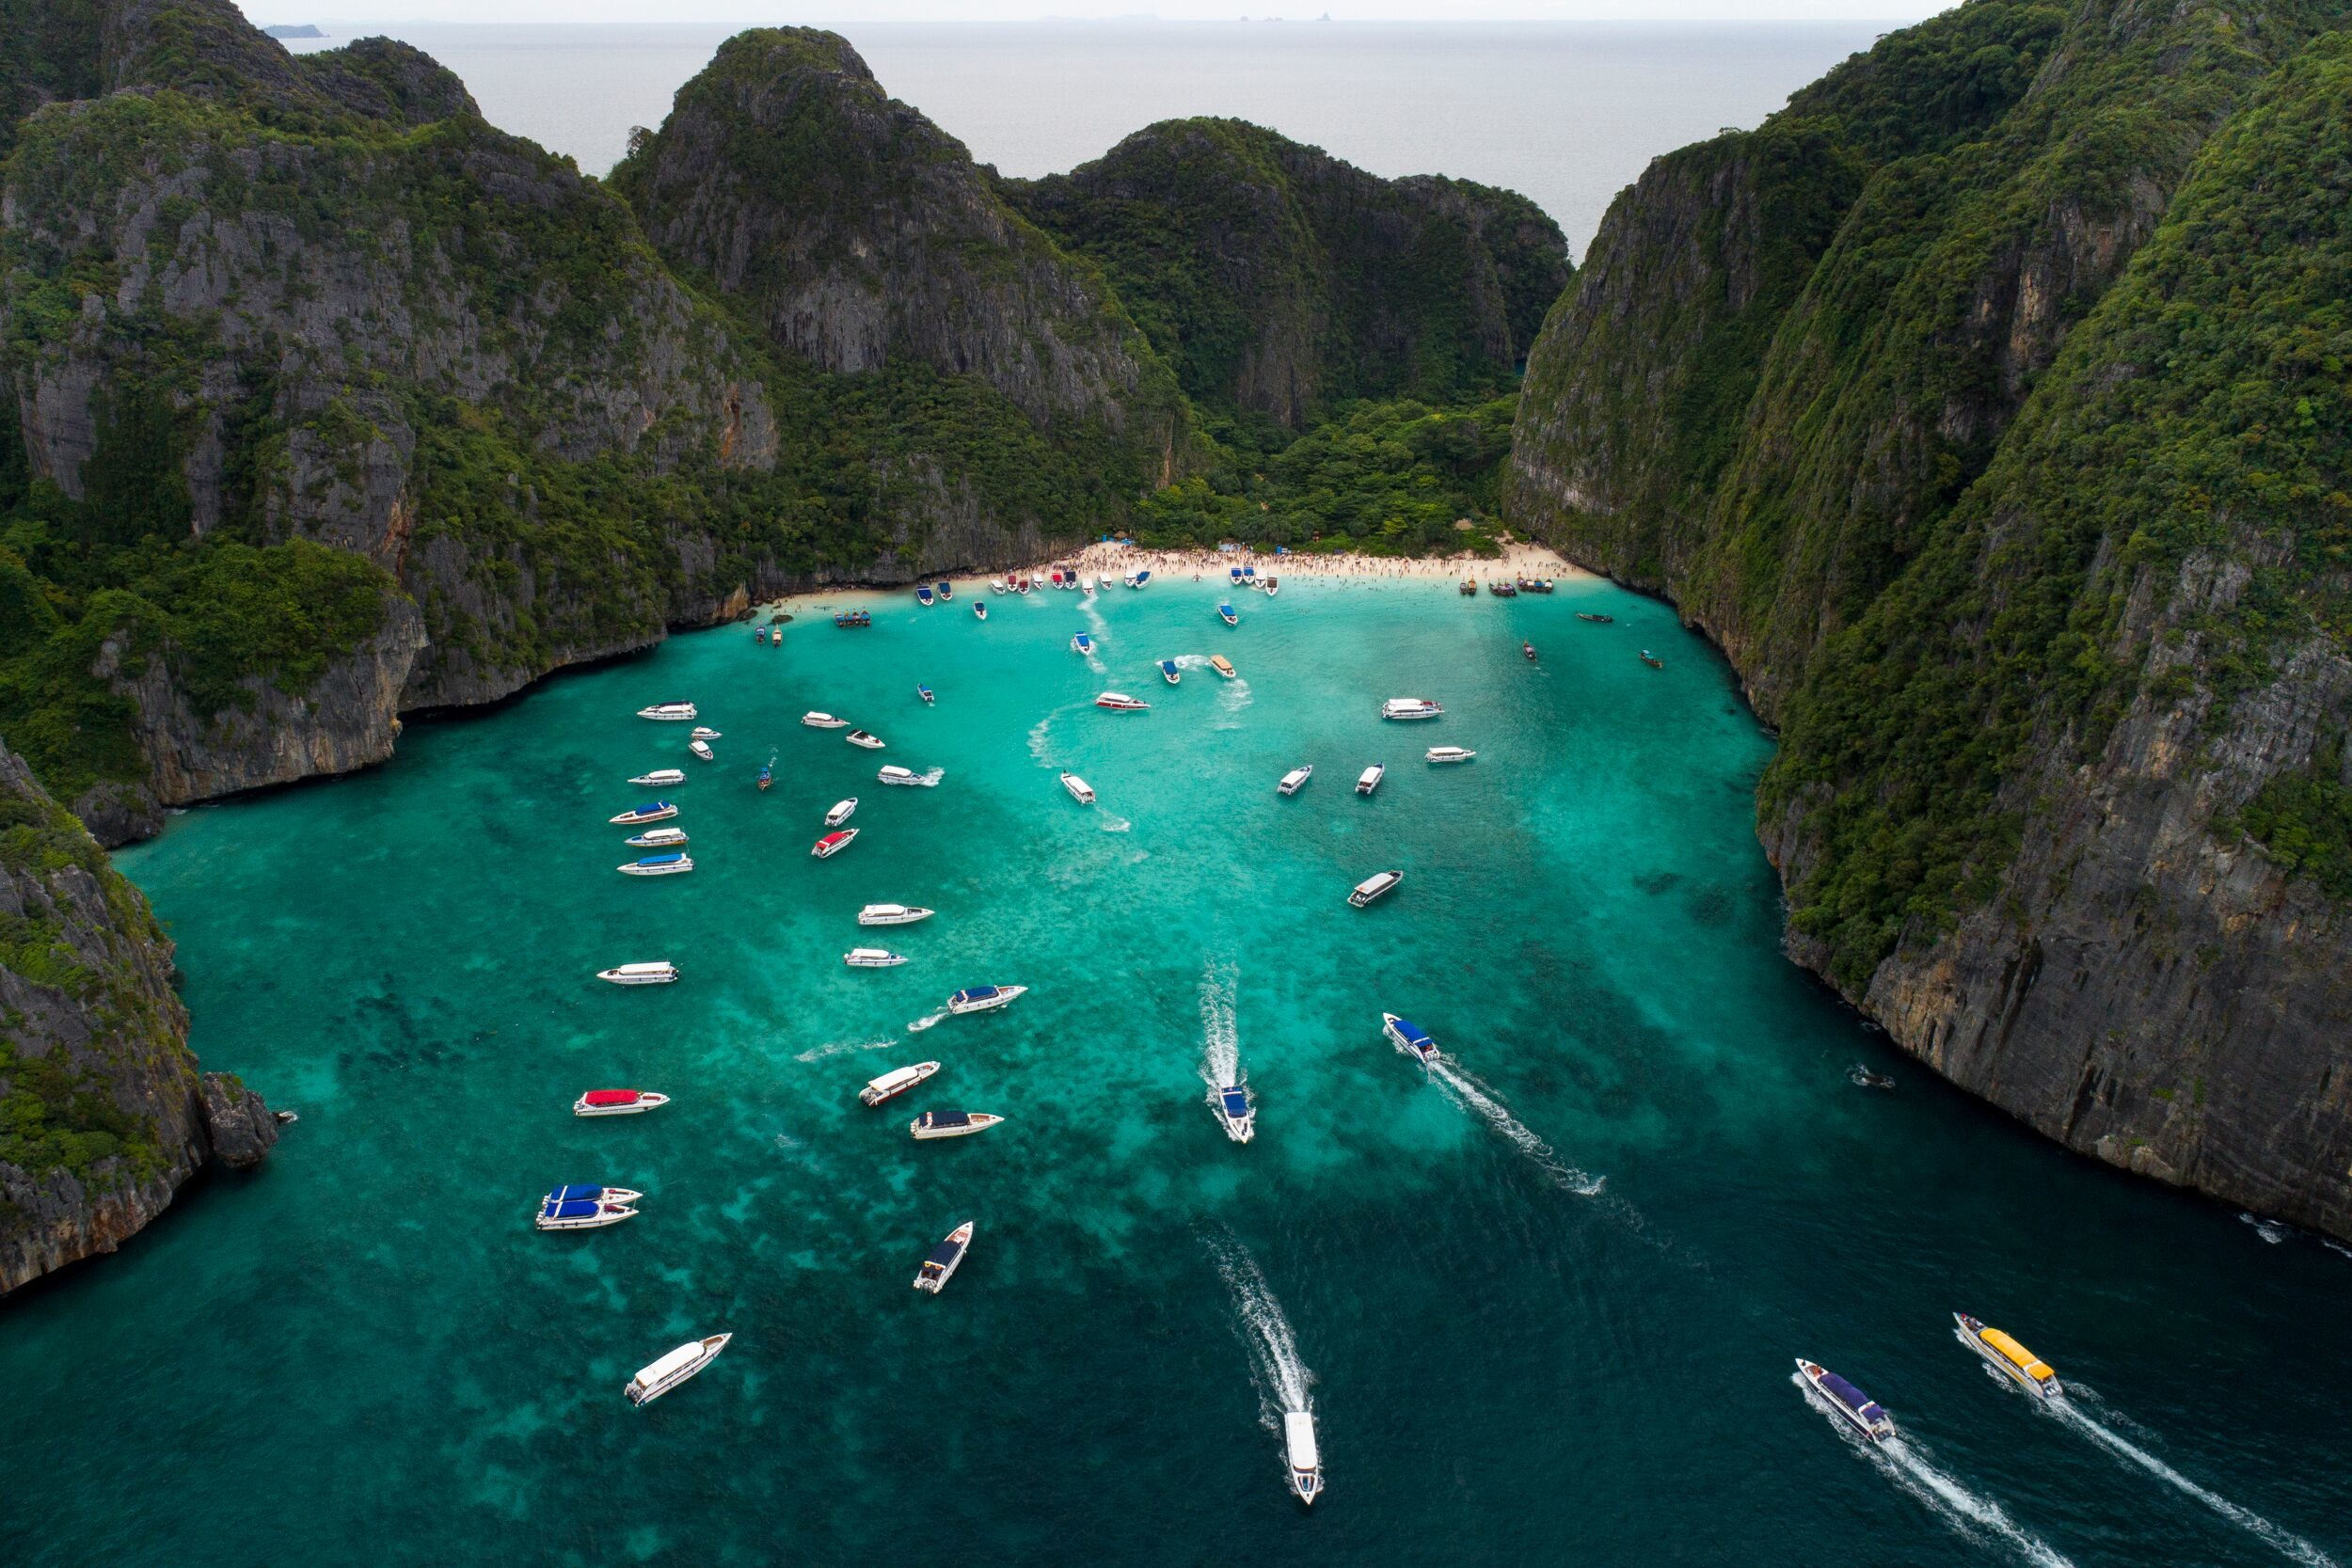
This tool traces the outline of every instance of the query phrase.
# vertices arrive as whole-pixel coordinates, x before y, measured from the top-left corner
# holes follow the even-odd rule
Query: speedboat
[[[731,1333],[722,1333],[680,1345],[640,1370],[625,1386],[625,1395],[633,1405],[641,1406],[663,1396],[700,1372],[723,1350],[732,1338]]]
[[[1402,871],[1387,870],[1378,873],[1357,885],[1348,895],[1348,903],[1362,910],[1395,887],[1402,879]]]
[[[1229,566],[1229,581],[1232,584],[1237,586],[1242,583],[1244,576],[1242,568],[1238,565]]]
[[[979,986],[960,990],[949,997],[946,1005],[951,1014],[960,1015],[981,1012],[1002,1008],[1026,991],[1024,986]]]
[[[1089,596],[1092,596],[1096,594],[1098,587],[1098,580],[1094,576],[1089,575],[1082,577],[1080,585],[1084,593]]]
[[[860,830],[853,828],[826,834],[814,843],[811,853],[814,857],[821,859],[830,858],[850,845],[859,833]]]
[[[715,752],[707,741],[695,738],[690,744],[690,752],[698,758],[706,762],[715,761]]]
[[[690,739],[710,741],[722,738],[722,732],[710,727],[698,725],[690,735]]]
[[[1381,715],[1384,720],[1408,721],[1432,719],[1441,716],[1444,710],[1440,705],[1432,700],[1415,697],[1391,698],[1384,703]]]
[[[585,1093],[576,1101],[573,1108],[576,1116],[590,1117],[638,1114],[653,1110],[668,1103],[670,1097],[659,1093],[632,1090],[593,1090]]]
[[[1175,661],[1171,659],[1162,659],[1158,666],[1167,683],[1172,685],[1180,684],[1181,676]]]
[[[859,1093],[861,1103],[870,1108],[879,1105],[934,1075],[942,1067],[938,1061],[930,1061],[896,1069],[869,1082]]]
[[[1270,598],[1279,593],[1279,580],[1276,577],[1269,575],[1263,581],[1263,592]]]
[[[1285,796],[1295,796],[1309,781],[1313,770],[1311,765],[1304,765],[1288,771],[1278,784],[1278,792]]]
[[[1071,641],[1072,650],[1083,656],[1091,655],[1094,650],[1094,642],[1089,633],[1081,632],[1073,635]]]
[[[887,785],[920,785],[924,782],[921,776],[905,768],[895,765],[885,765],[878,770],[878,782]]]
[[[984,623],[988,617],[988,608],[986,604],[976,601],[973,607],[976,618]]]
[[[764,792],[771,788],[773,781],[772,764],[763,764],[758,772],[755,783],[758,790]]]
[[[624,986],[639,986],[673,983],[679,978],[679,972],[674,963],[664,960],[628,963],[597,972],[596,977],[607,982]]]
[[[1306,1411],[1286,1411],[1283,1416],[1286,1456],[1289,1465],[1291,1490],[1310,1507],[1324,1487],[1312,1416]]]
[[[913,1282],[915,1290],[937,1294],[960,1265],[971,1243],[975,1227],[973,1222],[965,1222],[949,1234],[925,1259]]]
[[[1237,613],[1230,603],[1221,602],[1217,608],[1218,616],[1230,626],[1238,625]]]
[[[1955,1312],[1953,1316],[1963,1339],[1994,1368],[2025,1389],[2045,1400],[2056,1401],[2065,1393],[2053,1369],[2004,1331],[1989,1327],[1974,1317]]]
[[[641,1200],[644,1195],[634,1190],[608,1186],[567,1184],[549,1193],[544,1201],[551,1203],[558,1202],[589,1201],[631,1205]]]
[[[918,684],[916,689],[919,700],[927,705],[933,705],[936,701],[932,689],[927,685]]]
[[[857,798],[848,798],[838,802],[828,811],[824,818],[824,825],[829,828],[836,828],[847,822],[854,814],[859,804]]]
[[[877,750],[885,748],[885,743],[868,732],[859,729],[850,732],[845,738],[848,743],[866,749]]]
[[[631,785],[656,787],[683,784],[686,779],[685,771],[675,768],[661,768],[632,777],[628,781]]]
[[[804,726],[827,729],[849,728],[849,721],[825,712],[811,711],[803,714],[801,721]]]
[[[1231,1141],[1247,1144],[1254,1135],[1254,1111],[1245,1086],[1236,1084],[1219,1088],[1213,1097],[1213,1105],[1220,1122]]]
[[[1895,1435],[1895,1428],[1885,1410],[1845,1379],[1807,1360],[1797,1358],[1796,1365],[1806,1385],[1818,1393],[1832,1411],[1873,1443]]]
[[[908,1124],[911,1136],[919,1141],[971,1135],[999,1124],[1004,1118],[993,1114],[955,1111],[926,1111]]]
[[[849,967],[876,968],[894,967],[907,962],[905,957],[879,948],[858,947],[844,954],[844,962]]]
[[[698,711],[691,702],[671,701],[655,704],[638,710],[638,717],[648,720],[667,721],[690,721],[698,718]]]
[[[1122,693],[1105,692],[1094,699],[1096,706],[1115,711],[1139,711],[1148,710],[1151,705]]]
[[[1257,575],[1253,564],[1244,566],[1242,574],[1244,586],[1252,589],[1258,587]]]
[[[915,594],[919,603],[923,606],[929,608],[934,601],[934,592],[928,584],[916,587]]]
[[[1424,1064],[1436,1061],[1441,1053],[1433,1037],[1418,1026],[1401,1017],[1383,1012],[1383,1033],[1400,1049]]]
[[[543,1231],[573,1230],[604,1227],[636,1216],[639,1212],[624,1201],[591,1198],[564,1198],[551,1195],[542,1202],[534,1219],[534,1227]]]
[[[1147,586],[1151,578],[1152,574],[1149,569],[1139,569],[1125,576],[1124,584],[1131,589],[1141,589]]]
[[[1008,583],[1004,578],[991,578],[989,584],[992,593],[1000,594],[1008,592]]]
[[[1073,772],[1063,771],[1059,776],[1063,786],[1081,805],[1090,805],[1096,802],[1096,792],[1081,778]]]
[[[622,864],[616,868],[623,874],[643,877],[663,876],[687,873],[694,870],[694,862],[682,852],[662,855],[644,857],[634,862]]]
[[[1375,764],[1366,768],[1359,776],[1356,785],[1356,793],[1364,796],[1372,796],[1385,775],[1385,765]]]
[[[1234,666],[1223,655],[1212,655],[1209,659],[1210,666],[1223,678],[1231,679],[1235,677],[1237,673]]]
[[[934,911],[929,908],[908,906],[897,903],[875,903],[862,907],[856,921],[861,927],[882,927],[913,924],[931,917]]]
[[[1024,577],[1015,578],[1013,585],[1014,592],[1018,594],[1025,595],[1031,591],[1032,583],[1027,578]]]
[[[1435,764],[1463,763],[1473,759],[1477,753],[1472,750],[1453,746],[1431,747],[1424,754],[1428,762]]]
[[[946,580],[941,580],[935,584],[935,591],[938,600],[943,603],[951,601],[953,597],[953,591],[950,583]]]
[[[625,842],[626,847],[644,848],[659,848],[682,846],[689,842],[689,836],[683,829],[662,828],[629,837]]]
[[[678,815],[678,809],[675,804],[665,801],[654,801],[631,808],[608,819],[612,824],[628,826],[666,819]]]

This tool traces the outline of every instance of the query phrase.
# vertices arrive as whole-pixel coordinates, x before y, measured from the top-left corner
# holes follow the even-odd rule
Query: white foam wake
[[[1942,1521],[1971,1541],[1999,1540],[2039,1568],[2074,1568],[2070,1560],[2011,1521],[2000,1506],[1929,1462],[1923,1453],[1899,1435],[1875,1444],[1864,1438],[1828,1407],[1824,1400],[1799,1374],[1792,1372],[1789,1379],[1808,1402],[1857,1453]]]
[[[1209,1236],[1208,1247],[1232,1297],[1236,1329],[1249,1351],[1254,1377],[1260,1396],[1262,1425],[1279,1435],[1284,1412],[1311,1412],[1310,1390],[1314,1378],[1300,1357],[1290,1323],[1254,1259],[1229,1231]]]
[[[1236,1008],[1237,974],[1232,967],[1212,961],[1204,970],[1200,989],[1200,1011],[1202,1024],[1203,1049],[1200,1073],[1213,1097],[1221,1087],[1238,1082],[1238,1036]]]
[[[2335,1568],[2332,1560],[2312,1544],[2248,1509],[2200,1485],[2082,1410],[2070,1399],[2058,1401],[2053,1408],[2063,1418],[2111,1451],[2137,1465],[2309,1568]]]
[[[874,1037],[869,1039],[831,1041],[795,1055],[794,1060],[803,1063],[811,1063],[832,1055],[887,1048],[896,1042],[886,1037]]]
[[[1055,708],[1030,727],[1026,734],[1026,748],[1034,762],[1041,766],[1054,767],[1049,740],[1049,733],[1055,721],[1085,705],[1072,703]]]
[[[933,767],[925,771],[917,782],[924,787],[935,787],[945,776],[945,768]]]
[[[1097,809],[1096,821],[1099,832],[1123,833],[1131,831],[1133,824],[1131,820],[1116,814]]]
[[[907,1027],[911,1032],[920,1032],[930,1029],[949,1016],[949,1012],[944,1008],[918,1020],[910,1022]]]
[[[1456,1105],[1479,1116],[1528,1157],[1564,1189],[1584,1196],[1597,1196],[1603,1189],[1605,1178],[1594,1177],[1563,1161],[1551,1147],[1518,1121],[1478,1079],[1442,1057],[1429,1064],[1430,1072]]]
[[[2294,1228],[2277,1220],[2257,1216],[2251,1212],[2242,1212],[2237,1217],[2243,1223],[2252,1227],[2263,1241],[2271,1244],[2280,1244],[2290,1239],[2295,1233]]]

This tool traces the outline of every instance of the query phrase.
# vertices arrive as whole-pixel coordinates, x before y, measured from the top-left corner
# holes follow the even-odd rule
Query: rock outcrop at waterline
[[[1788,948],[1938,1070],[2074,1149],[2342,1235],[2352,1235],[2352,407],[2343,377],[2352,282],[2352,46],[2344,6],[2084,3],[2072,9],[1978,0],[1857,55],[1761,128],[1662,158],[1617,204],[1532,356],[1509,482],[1513,520],[1627,582],[1666,594],[1724,647],[1784,745],[1759,788],[1759,832],[1789,895]]]
[[[0,1293],[93,1253],[113,1251],[169,1204],[180,1186],[208,1160],[239,1168],[258,1163],[277,1138],[277,1123],[258,1096],[228,1073],[203,1073],[186,1046],[187,1017],[171,987],[172,950],[141,895],[111,867],[86,830],[40,788],[20,758],[0,747]]]

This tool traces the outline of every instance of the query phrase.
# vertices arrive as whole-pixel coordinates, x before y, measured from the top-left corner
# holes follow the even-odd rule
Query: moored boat
[[[887,785],[914,786],[923,784],[925,780],[911,769],[896,765],[885,765],[877,771],[878,782]]]
[[[1104,692],[1095,699],[1096,706],[1113,711],[1127,712],[1148,710],[1151,705],[1122,693],[1115,692]]]
[[[1238,621],[1237,613],[1231,603],[1220,603],[1217,608],[1217,615],[1229,626],[1237,626]]]
[[[641,1370],[625,1385],[625,1395],[633,1405],[641,1406],[663,1396],[706,1369],[725,1347],[732,1338],[731,1333],[723,1333],[684,1343]]]
[[[686,775],[683,770],[675,768],[661,768],[632,777],[627,781],[632,785],[657,787],[677,784],[686,782]]]
[[[927,1256],[913,1282],[914,1290],[937,1294],[960,1265],[967,1251],[974,1233],[974,1222],[965,1222],[953,1231]]]
[[[673,803],[666,801],[653,801],[634,807],[610,818],[611,824],[628,826],[662,820],[678,816],[678,808]]]
[[[871,626],[870,611],[859,610],[834,614],[833,621],[837,628],[867,627]]]
[[[923,684],[918,684],[916,689],[919,700],[926,705],[934,705],[935,698],[931,688]]]
[[[597,972],[596,977],[607,982],[624,986],[639,986],[674,983],[681,974],[674,963],[661,960],[628,963]]]
[[[1393,889],[1402,879],[1402,871],[1387,870],[1378,873],[1357,885],[1348,895],[1348,903],[1362,910]]]
[[[1529,661],[1534,662],[1537,661],[1537,655],[1532,641],[1523,641],[1521,650],[1523,655]]]
[[[682,846],[689,842],[689,836],[684,830],[672,828],[653,829],[644,833],[631,836],[625,840],[625,847],[643,848],[659,848]]]
[[[2053,1401],[2062,1398],[2064,1390],[2053,1369],[2006,1332],[1990,1327],[1972,1316],[1956,1312],[1952,1315],[1962,1338],[1998,1371],[2022,1387],[2042,1399]]]
[[[1311,776],[1313,769],[1311,765],[1303,765],[1285,773],[1278,784],[1278,792],[1284,796],[1294,796],[1308,783]]]
[[[689,857],[681,852],[642,858],[616,867],[622,874],[643,877],[663,876],[689,873],[694,869],[694,862]]]
[[[665,721],[691,721],[699,716],[694,703],[684,701],[669,701],[652,705],[639,710],[637,716],[644,719]]]
[[[1849,1381],[1802,1357],[1795,1362],[1805,1384],[1820,1395],[1831,1411],[1873,1443],[1895,1435],[1894,1424],[1883,1407]]]
[[[1464,596],[1475,596],[1477,590],[1477,583],[1475,578],[1470,576],[1466,576],[1460,582],[1458,590],[1459,594]]]
[[[567,1184],[551,1191],[544,1201],[597,1201],[623,1204],[635,1204],[644,1196],[640,1191],[609,1186]]]
[[[1254,1110],[1245,1085],[1238,1083],[1217,1088],[1212,1096],[1212,1102],[1221,1125],[1232,1141],[1247,1144],[1254,1136]]]
[[[1431,699],[1413,697],[1400,697],[1387,700],[1383,705],[1381,716],[1384,720],[1398,721],[1415,721],[1434,719],[1442,715],[1444,711],[1441,705]]]
[[[859,833],[860,830],[852,828],[822,835],[813,846],[811,852],[813,857],[822,859],[830,858],[848,847]]]
[[[696,739],[690,742],[690,752],[699,759],[707,762],[715,761],[715,752],[707,740]]]
[[[1284,1411],[1283,1418],[1286,1460],[1288,1465],[1290,1487],[1304,1504],[1311,1506],[1324,1488],[1312,1416],[1306,1411]]]
[[[1124,578],[1125,586],[1134,589],[1142,589],[1148,586],[1152,574],[1149,569],[1139,569]]]
[[[1515,582],[1510,579],[1497,579],[1488,583],[1489,594],[1498,597],[1513,597],[1517,595],[1518,590]]]
[[[850,744],[866,749],[874,750],[884,749],[885,744],[882,740],[863,729],[852,730],[844,739]]]
[[[1598,624],[1613,623],[1613,616],[1605,613],[1586,612],[1576,612],[1576,618],[1583,622]]]
[[[863,906],[857,917],[857,923],[862,927],[883,927],[914,924],[930,918],[935,911],[928,908],[893,903],[875,903]]]
[[[953,597],[953,592],[951,583],[946,580],[940,580],[935,585],[935,591],[938,600],[943,603],[951,601]]]
[[[1375,764],[1368,767],[1363,770],[1356,784],[1356,792],[1362,796],[1369,796],[1373,794],[1385,775],[1385,765]]]
[[[1073,636],[1071,645],[1073,651],[1083,656],[1090,655],[1094,650],[1094,643],[1090,634],[1082,631]]]
[[[986,604],[976,601],[973,606],[974,612],[977,619],[982,622],[986,621],[988,617],[988,608]]]
[[[828,713],[818,711],[811,711],[803,714],[800,722],[808,727],[834,729],[849,727],[849,721]]]
[[[1270,575],[1263,579],[1263,589],[1267,597],[1271,598],[1279,593],[1279,579],[1275,577]]]
[[[722,733],[714,728],[699,725],[690,734],[690,739],[714,741],[723,737]]]
[[[671,1097],[648,1091],[628,1090],[592,1090],[581,1095],[573,1107],[576,1117],[591,1117],[639,1114],[656,1109],[668,1103]]]
[[[1000,594],[1008,592],[1008,582],[1003,577],[990,578],[989,585],[992,593]]]
[[[1158,667],[1168,684],[1173,686],[1181,683],[1181,673],[1175,661],[1171,659],[1158,660]]]
[[[858,1093],[861,1103],[870,1108],[875,1107],[927,1080],[940,1070],[942,1063],[930,1061],[895,1069],[871,1081]]]
[[[1006,1118],[993,1114],[959,1111],[926,1111],[908,1124],[911,1136],[919,1141],[971,1135],[999,1124]]]
[[[574,1230],[605,1227],[636,1216],[639,1211],[624,1203],[584,1199],[561,1199],[551,1196],[543,1201],[534,1218],[534,1228],[544,1231]]]
[[[829,828],[836,828],[847,822],[856,812],[859,802],[858,798],[851,797],[836,802],[825,815],[824,825]]]
[[[1222,678],[1231,679],[1237,677],[1237,670],[1223,655],[1211,655],[1209,660],[1210,667]]]
[[[1095,804],[1096,793],[1079,775],[1064,770],[1059,775],[1062,785],[1079,804],[1086,805]]]
[[[1438,1045],[1428,1033],[1402,1017],[1383,1012],[1383,1033],[1402,1051],[1424,1064],[1436,1061],[1441,1053]]]
[[[844,954],[844,964],[849,967],[872,968],[897,967],[907,961],[904,956],[878,948],[858,947]]]
[[[959,990],[947,999],[946,1006],[950,1014],[960,1015],[982,1012],[1002,1008],[1025,992],[1027,988],[1021,986],[979,986]]]
[[[1453,746],[1431,747],[1425,753],[1426,761],[1435,764],[1448,764],[1462,763],[1474,759],[1477,753],[1472,750]]]
[[[931,606],[934,601],[934,592],[929,585],[921,585],[916,588],[915,593],[919,604],[927,608]]]

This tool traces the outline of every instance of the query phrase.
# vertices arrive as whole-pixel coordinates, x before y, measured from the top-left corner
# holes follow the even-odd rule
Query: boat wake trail
[[[1235,1000],[1238,976],[1232,967],[1212,961],[1204,970],[1200,990],[1200,1006],[1204,1040],[1200,1074],[1213,1098],[1223,1086],[1238,1082],[1238,1037]]]
[[[1035,723],[1026,733],[1026,748],[1034,762],[1041,766],[1053,766],[1052,755],[1048,741],[1050,728],[1057,720],[1084,705],[1073,703],[1064,705],[1054,709]]]
[[[2286,1556],[2312,1568],[2335,1568],[2333,1561],[2312,1544],[2247,1509],[2194,1482],[2154,1456],[2083,1411],[2071,1398],[2054,1402],[2052,1407],[2058,1416],[2116,1454],[2137,1465],[2249,1531]]]
[[[1606,1178],[1594,1177],[1562,1161],[1551,1147],[1518,1121],[1478,1079],[1441,1057],[1427,1068],[1458,1106],[1476,1114],[1522,1151],[1563,1189],[1586,1197],[1601,1194]]]
[[[943,1009],[915,1021],[911,1021],[907,1027],[911,1032],[920,1032],[930,1029],[950,1015],[947,1010]]]
[[[945,768],[934,767],[926,770],[917,781],[922,787],[935,787],[945,776]]]
[[[2074,1568],[2070,1560],[2010,1520],[1997,1503],[1972,1491],[1962,1481],[1930,1463],[1924,1455],[1899,1435],[1876,1444],[1861,1436],[1832,1412],[1801,1376],[1791,1373],[1789,1381],[1855,1452],[1960,1534],[1975,1542],[1996,1541],[2013,1549],[2023,1560],[2042,1568]]]
[[[896,1042],[886,1037],[874,1037],[869,1039],[831,1041],[796,1054],[793,1059],[803,1064],[812,1063],[833,1055],[888,1048]]]
[[[1109,812],[1097,812],[1097,824],[1099,831],[1106,832],[1123,833],[1131,831],[1133,825],[1131,820]]]
[[[1310,1391],[1314,1377],[1299,1357],[1291,1326],[1254,1259],[1229,1231],[1209,1235],[1207,1245],[1231,1295],[1235,1315],[1235,1328],[1248,1349],[1260,1399],[1262,1425],[1279,1436],[1283,1413],[1311,1411]]]

